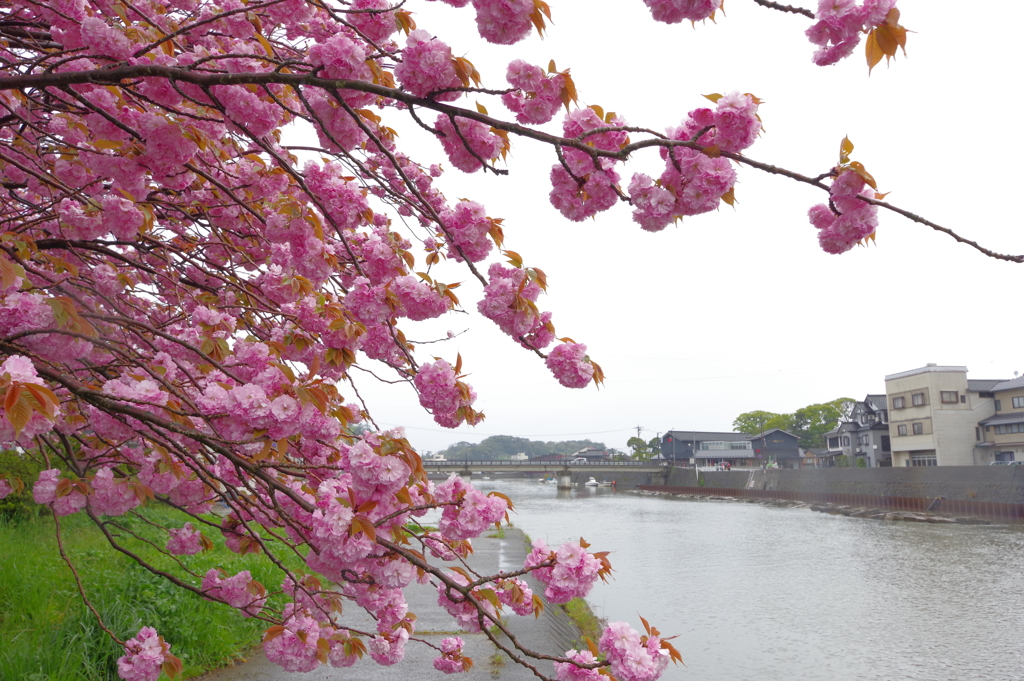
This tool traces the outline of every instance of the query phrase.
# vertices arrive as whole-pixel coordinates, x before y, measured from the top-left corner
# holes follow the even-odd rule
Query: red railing
[[[770,490],[698,487],[684,487],[649,485],[639,485],[640,490],[678,494],[793,501],[809,503],[825,503],[863,508],[876,508],[896,511],[919,512],[931,511],[946,514],[966,516],[979,516],[1011,522],[1024,520],[1024,504],[1015,504],[939,498],[906,497]]]

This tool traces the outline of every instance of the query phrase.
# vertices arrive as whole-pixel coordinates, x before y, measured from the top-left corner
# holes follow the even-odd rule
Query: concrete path
[[[532,672],[508,660],[482,633],[472,634],[457,630],[454,619],[437,605],[437,593],[435,587],[413,584],[405,590],[409,610],[418,616],[415,636],[439,644],[442,638],[459,635],[466,643],[463,653],[472,658],[475,667],[467,674],[448,675],[435,670],[432,663],[437,651],[413,641],[407,643],[404,661],[392,666],[380,666],[367,655],[351,668],[334,668],[323,666],[309,674],[289,673],[268,661],[259,648],[245,663],[206,674],[201,681],[428,681],[478,680],[523,681],[537,678]],[[544,612],[539,619],[509,614],[507,625],[524,647],[549,655],[561,655],[574,646],[580,631],[560,607],[545,603]],[[529,548],[521,531],[515,528],[505,528],[503,538],[489,537],[474,540],[474,553],[468,563],[481,574],[495,574],[498,570],[511,571],[521,569]],[[353,604],[340,621],[365,630],[373,630],[372,619]],[[535,664],[541,672],[550,677],[554,676],[552,663],[539,661]],[[531,588],[543,598],[543,591],[535,581],[527,578]]]

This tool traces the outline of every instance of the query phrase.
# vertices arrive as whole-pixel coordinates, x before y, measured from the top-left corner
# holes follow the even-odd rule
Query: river
[[[552,546],[582,536],[593,545],[591,551],[610,550],[616,579],[609,585],[598,584],[588,598],[598,615],[613,621],[624,619],[640,630],[639,613],[673,640],[688,666],[672,668],[661,678],[673,681],[897,681],[1009,681],[1024,678],[1024,526],[973,526],[874,521],[737,502],[708,502],[591,488],[556,493],[554,486],[533,481],[473,480],[483,491],[498,490],[512,497],[518,508],[512,521],[534,539],[542,538]]]

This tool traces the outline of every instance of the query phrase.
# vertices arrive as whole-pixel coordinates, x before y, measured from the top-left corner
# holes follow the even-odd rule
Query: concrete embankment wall
[[[800,469],[779,469],[764,471],[707,472],[700,475],[704,484],[696,483],[693,470],[673,469],[666,486],[681,488],[699,488],[706,491],[727,490],[763,491],[807,495],[858,495],[866,497],[888,497],[930,499],[941,497],[949,500],[1024,505],[1024,466],[980,466],[976,467],[930,467],[862,469],[858,468]]]

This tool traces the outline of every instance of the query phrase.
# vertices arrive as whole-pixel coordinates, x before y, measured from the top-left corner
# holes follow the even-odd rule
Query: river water
[[[897,681],[1010,681],[1024,679],[1024,527],[943,525],[875,521],[736,502],[706,502],[593,488],[556,492],[555,486],[532,481],[475,480],[473,484],[483,491],[497,490],[509,495],[518,506],[513,524],[552,546],[582,536],[593,545],[591,551],[610,550],[616,579],[607,586],[599,583],[588,598],[598,615],[613,621],[624,620],[640,630],[639,614],[665,635],[679,634],[674,642],[688,666],[669,669],[662,678],[674,681]]]

